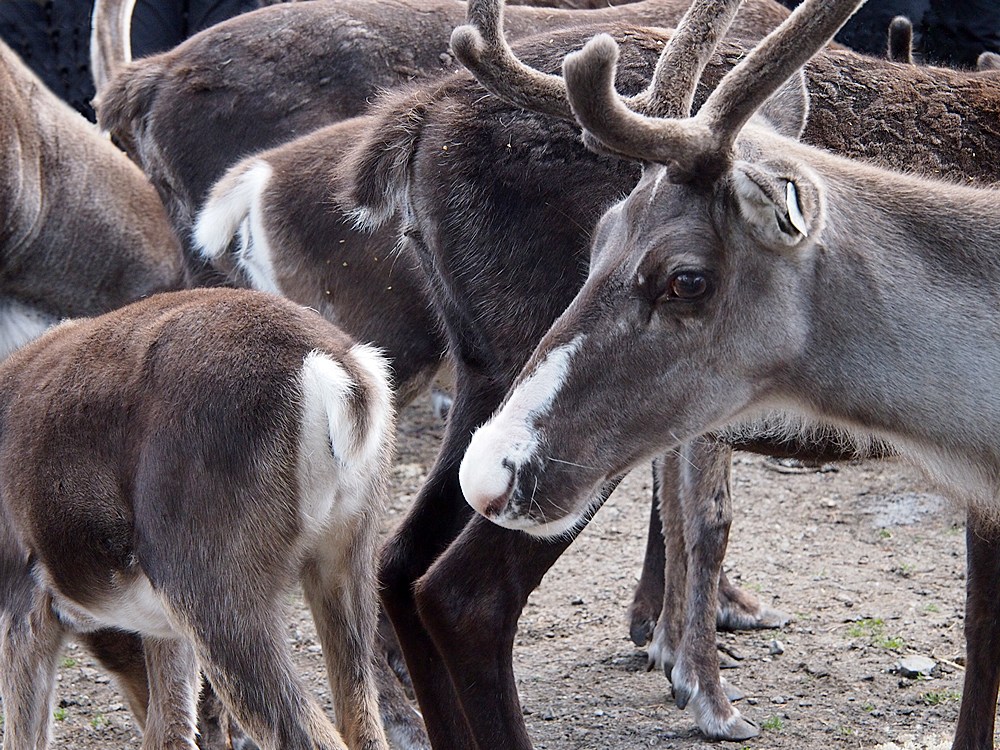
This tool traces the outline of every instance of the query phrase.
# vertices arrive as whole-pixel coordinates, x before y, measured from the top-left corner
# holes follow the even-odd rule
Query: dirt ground
[[[763,727],[759,739],[723,747],[810,750],[837,748],[948,748],[959,706],[963,656],[964,535],[961,516],[910,467],[897,461],[853,463],[820,473],[778,474],[762,457],[739,454],[734,473],[735,522],[726,565],[732,579],[769,604],[794,616],[793,622],[781,630],[720,634],[719,643],[738,663],[725,677],[745,693],[739,709]],[[625,613],[642,562],[650,485],[647,469],[629,476],[532,597],[522,617],[515,649],[515,666],[529,731],[538,750],[719,747],[700,738],[691,715],[672,705],[668,682],[660,672],[646,672],[646,654],[629,641]],[[82,648],[70,645],[60,665],[55,725],[56,746],[84,750],[140,747],[140,738],[120,697]],[[442,429],[423,400],[402,414],[394,496],[386,524],[401,518],[431,464]],[[316,692],[327,697],[320,654],[308,615],[297,596],[288,637]],[[926,656],[937,662],[931,676],[914,679],[900,675],[896,663],[906,655]]]

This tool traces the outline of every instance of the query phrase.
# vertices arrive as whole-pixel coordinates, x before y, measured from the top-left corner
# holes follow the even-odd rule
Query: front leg
[[[530,750],[531,745],[523,719],[512,666],[512,653],[518,618],[528,597],[573,539],[564,536],[551,541],[504,529],[477,516],[419,582],[416,589],[416,599],[422,619],[449,671],[465,717],[480,750]],[[611,487],[606,487],[603,497],[610,493]]]
[[[967,596],[965,626],[967,645],[966,667],[961,708],[952,750],[992,750],[998,692],[1000,685],[1000,597],[997,592],[1000,581],[1000,534],[994,522],[979,518],[975,511],[969,511],[967,521]]]
[[[666,565],[664,536],[660,512],[661,478],[661,469],[660,462],[664,459],[658,459],[652,463],[652,499],[645,552],[642,569],[628,612],[630,638],[636,646],[644,646],[652,639],[659,615],[663,607]]]
[[[715,634],[718,602],[718,582],[726,549],[732,517],[730,490],[731,447],[710,439],[702,438],[682,446],[675,466],[687,562],[684,627],[681,641],[670,676],[677,705],[682,708],[690,704],[699,727],[706,736],[716,739],[742,740],[757,736],[759,728],[742,717],[727,696],[720,674]],[[666,515],[663,528],[669,528]]]

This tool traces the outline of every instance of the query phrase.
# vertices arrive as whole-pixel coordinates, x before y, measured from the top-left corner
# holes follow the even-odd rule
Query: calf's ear
[[[754,163],[738,161],[733,166],[733,190],[740,214],[767,246],[777,249],[796,247],[818,235],[822,228],[822,187],[817,177],[798,165],[777,163]]]

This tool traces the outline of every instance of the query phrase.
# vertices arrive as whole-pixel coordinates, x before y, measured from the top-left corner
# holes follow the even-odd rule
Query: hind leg
[[[66,636],[66,630],[53,611],[50,597],[40,589],[25,582],[16,601],[5,600],[0,615],[0,696],[3,700],[4,719],[3,750],[44,750],[48,745],[50,730],[57,658]]]
[[[293,666],[285,639],[284,626],[272,603],[255,600],[251,592],[243,590],[224,594],[227,601],[240,604],[225,611],[211,610],[207,602],[195,607],[208,614],[203,617],[197,612],[187,617],[201,664],[215,690],[232,715],[263,750],[346,750],[346,745],[314,699],[306,691]]]
[[[195,750],[196,720],[196,705],[200,680],[200,675],[193,647],[184,639],[161,639],[146,637],[143,641],[149,688],[149,702],[147,718],[143,739],[143,750]]]
[[[144,729],[146,725],[149,694],[145,659],[142,638],[137,634],[114,629],[102,629],[95,631],[79,634],[78,639],[93,655],[103,667],[112,673],[128,704],[140,728]]]
[[[302,581],[322,645],[340,730],[349,746],[357,750],[386,750],[388,746],[379,716],[379,704],[374,671],[375,646],[377,633],[374,558],[376,544],[373,517],[361,512],[345,524],[337,524],[328,536],[318,543],[303,566]]]

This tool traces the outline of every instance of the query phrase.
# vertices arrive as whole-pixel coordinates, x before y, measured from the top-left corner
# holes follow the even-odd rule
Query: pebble
[[[896,665],[898,672],[905,677],[914,678],[922,675],[929,676],[937,666],[937,662],[927,657],[916,655],[902,658]]]
[[[769,645],[769,654],[774,655],[780,655],[784,653],[784,647],[781,641],[773,638]]]

